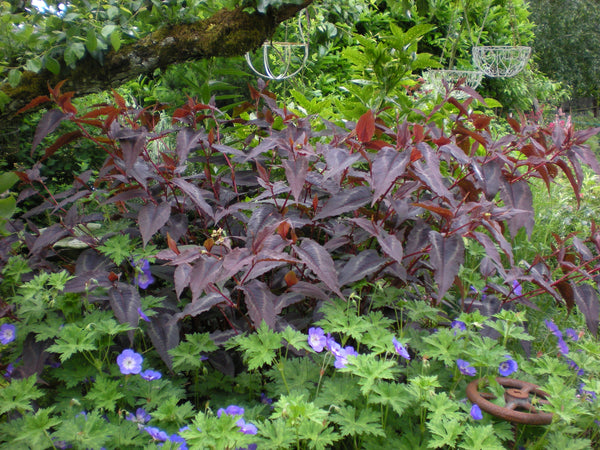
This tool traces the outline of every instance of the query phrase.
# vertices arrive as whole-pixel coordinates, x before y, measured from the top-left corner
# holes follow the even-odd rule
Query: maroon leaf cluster
[[[577,199],[583,182],[582,162],[600,174],[600,167],[585,141],[600,129],[574,131],[570,125],[547,128],[525,120],[507,119],[514,133],[495,138],[489,129],[492,117],[468,112],[472,97],[462,103],[449,96],[429,114],[413,111],[418,120],[388,123],[376,112],[369,111],[345,129],[316,117],[299,117],[278,104],[264,85],[258,90],[251,88],[252,103],[245,104],[254,119],[227,118],[212,104],[188,103],[173,113],[171,129],[156,129],[158,111],[129,108],[117,93],[114,106],[103,105],[81,116],[70,102],[70,95],[53,88],[50,98],[59,108],[48,111],[39,124],[32,152],[64,121],[74,122],[80,131],[59,137],[42,153],[46,159],[60,146],[77,139],[91,139],[107,157],[95,180],[89,172],[77,175],[73,187],[57,196],[48,195],[38,166],[18,174],[25,185],[20,201],[40,194],[42,202],[13,223],[14,230],[21,230],[35,268],[69,268],[75,276],[67,288],[80,292],[94,285],[108,290],[108,304],[121,322],[136,323],[139,297],[131,283],[115,278],[119,270],[103,258],[89,256],[103,241],[90,234],[80,238],[91,247],[72,262],[57,263],[60,252],[53,244],[102,217],[80,201],[87,199],[114,206],[113,220],[131,220],[130,235],[160,248],[154,270],[168,299],[151,324],[151,339],[169,364],[168,350],[177,344],[178,327],[209,311],[218,311],[214,329],[257,327],[263,320],[274,329],[293,320],[283,313],[293,305],[305,313],[317,301],[344,295],[359,280],[382,280],[427,294],[425,298],[436,304],[462,286],[456,276],[465,259],[465,240],[477,241],[486,251],[479,268],[488,285],[503,301],[514,301],[513,280],[533,286],[520,300],[544,291],[569,308],[576,304],[586,316],[590,330],[597,333],[599,304],[597,295],[600,231],[594,226],[590,237],[556,237],[556,253],[540,256],[527,267],[515,264],[511,239],[524,227],[529,236],[535,223],[529,179],[540,178],[548,187],[561,172],[568,178]],[[41,232],[32,219],[49,208],[57,222]],[[445,117],[444,129],[438,123],[442,109],[455,111]],[[7,257],[9,243],[14,237],[6,238],[1,253]]]

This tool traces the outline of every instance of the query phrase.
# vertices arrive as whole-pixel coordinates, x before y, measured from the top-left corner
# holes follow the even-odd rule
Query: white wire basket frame
[[[460,80],[463,80],[463,84],[473,89],[478,89],[484,74],[480,71],[448,69],[430,69],[425,74],[425,88],[434,90],[436,92],[441,93],[445,93],[444,82],[451,88],[455,86]],[[453,94],[457,98],[466,97],[469,95],[462,91],[458,91]]]
[[[490,77],[513,77],[523,70],[531,55],[531,47],[525,46],[477,46],[473,48],[473,59],[476,66],[486,75]]]
[[[289,42],[267,41],[262,45],[264,73],[254,67],[251,56],[249,51],[245,54],[245,58],[249,66],[253,72],[261,77],[276,81],[290,78],[298,74],[305,66],[307,62],[309,54],[309,44],[304,33],[301,20],[301,15],[299,15],[298,20],[299,33],[301,38],[301,42]],[[269,57],[274,54],[280,58],[282,65],[276,70],[272,69]],[[289,72],[294,56],[298,57],[301,52],[303,55],[299,67],[291,72]]]

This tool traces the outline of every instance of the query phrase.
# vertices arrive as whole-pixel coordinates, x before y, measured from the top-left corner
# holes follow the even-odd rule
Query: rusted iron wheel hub
[[[478,387],[485,383],[486,379],[480,379],[472,381],[467,387],[466,394],[471,402],[478,405],[481,409],[493,415],[511,422],[534,425],[546,425],[552,423],[552,414],[538,411],[530,399],[532,395],[536,404],[548,404],[547,399],[549,395],[534,384],[516,379],[498,377],[496,380],[501,386],[507,388],[504,394],[505,406],[503,407],[489,401],[489,399],[495,399],[494,395],[487,393],[478,391]]]

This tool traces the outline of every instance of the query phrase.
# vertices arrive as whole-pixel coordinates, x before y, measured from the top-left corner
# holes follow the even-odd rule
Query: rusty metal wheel
[[[537,425],[546,425],[552,423],[552,414],[538,411],[530,399],[530,395],[535,399],[533,403],[540,404],[548,404],[547,399],[549,395],[534,384],[516,379],[498,377],[496,380],[500,385],[506,388],[504,395],[506,405],[503,407],[493,403],[487,399],[497,398],[492,394],[478,391],[478,386],[485,382],[485,379],[474,380],[467,386],[466,395],[472,403],[476,404],[483,410],[493,415],[514,423]]]

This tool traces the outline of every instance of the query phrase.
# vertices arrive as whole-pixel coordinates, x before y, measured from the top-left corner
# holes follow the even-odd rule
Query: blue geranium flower
[[[155,281],[155,280],[151,273],[150,268],[150,264],[148,260],[144,258],[138,262],[138,274],[136,278],[136,283],[140,288],[145,289]]]
[[[244,414],[244,408],[236,405],[229,405],[226,409],[220,408],[217,412],[217,417],[220,417],[219,418],[224,414],[230,415],[231,416],[240,415],[240,416]]]
[[[240,431],[245,434],[249,434],[253,435],[257,434],[257,427],[251,423],[246,423],[244,419],[240,418],[236,423],[240,428]]]
[[[166,432],[159,429],[155,427],[145,427],[144,430],[152,437],[154,441],[158,441],[163,442],[167,440],[168,436]]]
[[[407,360],[411,359],[409,354],[405,346],[401,343],[394,337],[393,336],[392,341],[395,349],[398,354],[403,358]]]
[[[145,370],[139,374],[144,380],[151,381],[160,379],[162,377],[161,373],[156,371],[150,370]]]
[[[456,363],[458,367],[460,372],[464,375],[470,376],[474,376],[476,373],[476,369],[470,365],[470,363],[466,361],[461,359],[457,359]]]
[[[346,367],[348,361],[348,356],[357,356],[358,354],[351,345],[344,348],[340,348],[338,352],[334,354],[336,358],[334,365],[337,369]]]
[[[326,338],[324,332],[321,328],[315,327],[311,327],[308,331],[308,342],[311,347],[315,352],[319,353],[323,350],[326,345]]]
[[[481,420],[483,417],[482,412],[480,408],[477,404],[473,404],[473,405],[471,408],[470,413],[471,417],[475,420]]]
[[[126,420],[128,420],[138,424],[138,428],[143,428],[143,424],[147,423],[151,418],[150,414],[149,414],[142,408],[138,408],[135,413],[135,415],[131,413],[130,413],[126,416]]]
[[[135,352],[131,349],[125,349],[117,358],[117,363],[122,374],[126,375],[131,374],[140,374],[142,367],[143,357],[139,354]]]
[[[143,320],[147,322],[151,322],[151,321],[148,316],[144,313],[140,307],[138,307],[137,310],[139,317]]]
[[[0,343],[6,345],[15,340],[16,336],[16,329],[15,325],[6,323],[0,326]]]
[[[506,355],[507,360],[503,361],[499,366],[499,372],[501,376],[505,377],[510,375],[518,370],[518,365],[516,361],[512,359],[509,355]]]

